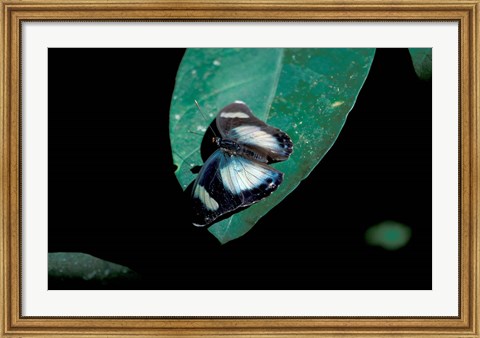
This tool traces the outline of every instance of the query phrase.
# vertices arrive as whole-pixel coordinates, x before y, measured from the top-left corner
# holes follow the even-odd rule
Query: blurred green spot
[[[385,221],[381,223],[373,226],[368,229],[365,234],[365,239],[368,244],[374,246],[379,246],[387,250],[396,250],[406,245],[411,237],[411,229],[407,226],[403,224],[393,221]]]

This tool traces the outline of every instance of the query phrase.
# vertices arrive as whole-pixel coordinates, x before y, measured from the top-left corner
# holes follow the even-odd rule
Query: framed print
[[[2,303],[1,336],[259,336],[419,336],[479,337],[478,316],[478,108],[478,1],[457,1],[336,3],[331,1],[218,3],[206,1],[135,1],[118,3],[106,1],[2,1],[1,131]]]

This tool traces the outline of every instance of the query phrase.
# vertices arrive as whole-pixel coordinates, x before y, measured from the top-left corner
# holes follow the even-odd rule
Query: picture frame
[[[479,322],[479,278],[480,271],[478,217],[479,191],[478,187],[479,131],[479,69],[478,46],[480,0],[393,1],[388,3],[372,0],[343,3],[325,0],[311,1],[241,1],[234,3],[217,3],[213,1],[181,1],[177,2],[147,1],[112,2],[99,0],[70,2],[65,0],[39,1],[9,1],[1,0],[2,35],[0,126],[2,140],[1,153],[1,193],[2,220],[1,275],[2,311],[0,336],[5,337],[61,336],[66,337],[188,336],[195,337],[202,336],[275,337],[319,336],[372,337],[396,335],[412,337],[480,337]],[[21,179],[22,100],[21,52],[22,23],[32,21],[108,21],[130,21],[317,21],[360,22],[398,21],[402,22],[421,21],[449,21],[459,23],[459,118],[460,124],[459,151],[460,155],[459,170],[459,303],[458,316],[444,317],[259,317],[252,316],[230,317],[135,317],[127,316],[105,317],[27,317],[22,315],[22,261],[21,248],[22,228]]]

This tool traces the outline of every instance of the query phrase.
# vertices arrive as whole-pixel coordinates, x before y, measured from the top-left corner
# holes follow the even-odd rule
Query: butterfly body
[[[283,181],[283,173],[267,164],[274,161],[282,161],[288,159],[293,149],[293,143],[287,134],[277,128],[268,125],[254,116],[246,104],[240,101],[236,101],[221,110],[216,119],[216,124],[221,136],[213,138],[218,148],[207,160],[200,171],[192,189],[193,215],[193,224],[197,226],[209,225],[219,217],[225,214],[257,202],[270,195]]]
[[[219,148],[231,156],[240,156],[263,162],[267,162],[266,158],[252,150],[251,150],[246,147],[239,144],[232,140],[228,139],[223,139],[218,137],[214,140]]]

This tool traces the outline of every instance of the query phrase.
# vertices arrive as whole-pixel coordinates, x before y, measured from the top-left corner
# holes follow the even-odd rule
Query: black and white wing
[[[288,159],[293,150],[293,144],[289,136],[284,132],[277,128],[270,126],[253,115],[249,107],[243,101],[237,101],[224,107],[218,114],[216,120],[217,127],[222,137],[232,140],[259,155],[256,159],[266,163],[273,161],[282,161]]]
[[[280,185],[283,180],[283,173],[276,170],[263,163],[254,161],[238,156],[231,155],[226,153],[219,148],[208,158],[200,171],[192,189],[193,217],[193,224],[197,226],[205,226],[210,224],[217,218],[238,208],[246,206],[255,203],[268,196]]]

